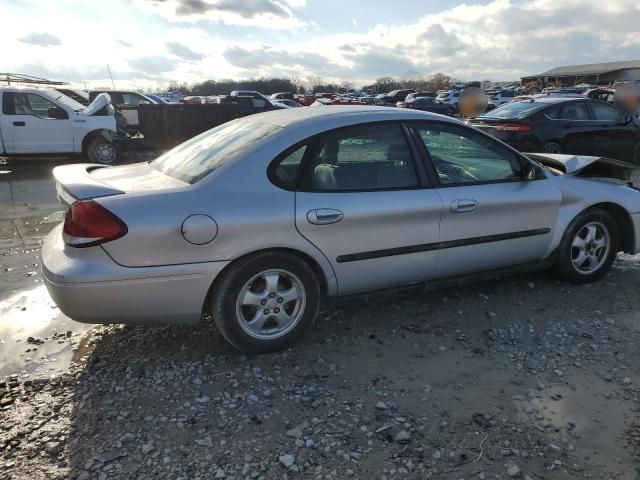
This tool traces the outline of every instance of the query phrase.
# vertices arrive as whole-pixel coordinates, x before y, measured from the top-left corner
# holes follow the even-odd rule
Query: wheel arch
[[[113,143],[114,142],[113,137],[115,132],[107,129],[97,129],[89,132],[84,136],[82,141],[81,148],[81,153],[86,156],[89,143],[96,138],[102,137],[109,141]]]
[[[612,216],[619,230],[620,235],[618,251],[622,251],[626,253],[630,253],[634,251],[637,240],[635,237],[635,232],[633,222],[629,213],[623,206],[612,202],[601,202],[589,206],[575,214],[565,225],[562,235],[564,236],[570,225],[581,215],[594,210],[603,210]]]
[[[309,254],[297,249],[286,247],[274,247],[253,251],[243,255],[235,259],[225,266],[216,277],[209,289],[203,303],[202,312],[204,313],[209,312],[210,308],[211,295],[227,271],[241,261],[252,255],[269,252],[278,253],[285,253],[297,256],[308,264],[318,279],[322,300],[335,293],[336,287],[331,285],[326,273],[318,261]]]

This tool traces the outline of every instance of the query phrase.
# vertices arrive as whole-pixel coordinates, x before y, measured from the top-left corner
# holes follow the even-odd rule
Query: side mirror
[[[538,171],[537,167],[533,164],[529,162],[526,162],[523,168],[522,175],[524,180],[527,181],[535,180],[538,176]]]
[[[68,119],[69,117],[67,112],[63,109],[59,107],[53,107],[49,108],[47,113],[49,118],[58,119]]]

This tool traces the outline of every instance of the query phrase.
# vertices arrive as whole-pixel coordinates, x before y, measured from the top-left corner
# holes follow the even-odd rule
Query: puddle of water
[[[574,388],[563,386],[554,386],[538,393],[528,402],[517,402],[521,417],[533,420],[542,427],[550,427],[549,433],[558,428],[558,433],[553,433],[557,438],[554,443],[564,448],[568,445],[574,445],[576,453],[589,462],[604,466],[619,480],[636,480],[635,474],[626,470],[624,466],[633,463],[630,453],[621,447],[625,444],[624,433],[630,427],[634,417],[628,404],[618,398],[615,392],[616,386],[592,375],[584,375],[574,381]]]
[[[0,376],[16,373],[46,376],[67,370],[82,335],[91,329],[91,326],[73,321],[60,312],[51,299],[44,284],[28,290],[21,291],[0,302]],[[45,343],[35,344],[26,342],[28,337],[42,338]]]

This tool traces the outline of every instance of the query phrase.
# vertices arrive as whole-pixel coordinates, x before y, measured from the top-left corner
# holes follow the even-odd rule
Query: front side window
[[[130,92],[122,92],[122,103],[127,105],[131,105],[150,104],[148,100],[140,95]]]
[[[594,115],[595,120],[601,121],[616,122],[622,122],[622,117],[619,111],[615,108],[609,105],[602,103],[597,102],[593,102],[591,105]]]
[[[29,115],[41,118],[56,118],[50,116],[50,109],[58,108],[55,104],[40,95],[28,93],[17,93],[9,92],[4,94],[3,109],[3,113],[9,115]]]
[[[379,124],[346,128],[328,133],[319,138],[309,163],[309,172],[311,188],[317,191],[372,190],[409,188],[418,186],[418,180],[412,156],[400,125],[396,124]]]
[[[516,180],[521,180],[521,165],[516,154],[482,135],[470,129],[453,125],[435,123],[414,125],[429,154],[440,183],[444,185]]]

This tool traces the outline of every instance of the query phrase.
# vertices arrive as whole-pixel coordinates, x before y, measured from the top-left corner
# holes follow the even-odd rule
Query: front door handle
[[[452,202],[450,208],[453,213],[461,213],[470,212],[476,209],[479,205],[477,201],[472,199],[457,199]]]
[[[336,223],[340,221],[344,218],[344,214],[340,210],[334,209],[312,209],[307,214],[307,218],[309,222],[315,225],[331,224]]]
[[[15,126],[24,126],[27,124],[23,121],[14,121],[13,124]]]

